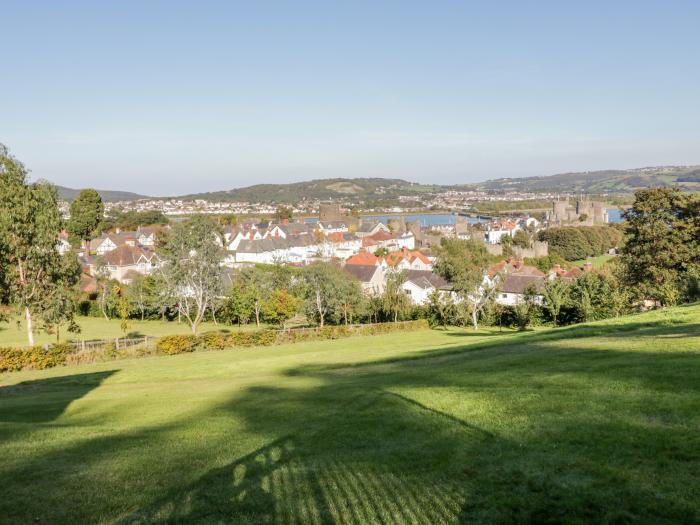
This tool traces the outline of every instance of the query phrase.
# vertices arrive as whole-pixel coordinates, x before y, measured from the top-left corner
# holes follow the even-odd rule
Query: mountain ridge
[[[700,191],[700,165],[684,166],[651,166],[627,169],[572,172],[540,176],[496,178],[477,183],[446,185],[416,183],[398,178],[328,178],[282,184],[260,184],[225,190],[194,193],[173,197],[151,197],[127,191],[97,190],[106,202],[125,200],[154,199],[208,200],[214,202],[269,202],[283,204],[292,204],[307,199],[329,200],[335,198],[343,198],[366,202],[378,202],[396,199],[400,196],[416,196],[453,190],[478,190],[492,192],[510,191],[528,193],[573,193],[618,194],[631,193],[643,187],[672,187],[687,191]],[[68,201],[73,200],[80,190],[57,186],[61,198]]]

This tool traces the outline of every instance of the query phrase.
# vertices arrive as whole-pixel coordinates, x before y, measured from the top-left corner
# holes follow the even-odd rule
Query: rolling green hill
[[[126,201],[147,198],[146,196],[131,192],[124,191],[104,190],[97,190],[100,194],[103,201],[108,202]],[[81,190],[60,186],[56,186],[58,193],[60,199],[69,202],[75,199]]]
[[[203,199],[214,201],[274,202],[290,204],[306,199],[317,199],[326,200],[336,198],[344,198],[354,201],[384,199],[394,199],[401,195],[419,195],[428,192],[441,190],[442,186],[432,185],[424,185],[399,179],[369,178],[331,178],[284,184],[263,184],[224,191],[192,194],[181,196],[182,199]]]
[[[676,187],[685,191],[700,191],[700,166],[683,167],[660,167],[557,174],[549,176],[495,179],[473,184],[452,185],[422,184],[399,179],[369,178],[339,178],[321,179],[285,184],[262,184],[222,191],[195,193],[176,197],[185,200],[202,199],[217,202],[240,202],[292,204],[305,200],[323,200],[340,199],[350,202],[397,204],[399,196],[413,196],[418,197],[453,190],[480,190],[494,192],[512,191],[525,192],[569,192],[594,194],[617,193],[631,193],[638,189],[646,187]],[[98,190],[105,201],[135,200],[149,197],[130,192]],[[79,190],[58,186],[59,196],[69,202],[76,197]]]
[[[477,184],[478,188],[484,190],[500,190],[523,191],[579,192],[592,194],[609,193],[631,193],[638,189],[646,187],[675,187],[687,191],[700,191],[700,166],[690,166],[688,167],[664,167],[642,168],[627,170],[610,170],[559,174],[550,176],[496,179]]]
[[[106,523],[129,524],[176,523],[658,523],[700,523],[700,350],[700,306],[690,306],[584,325],[525,333],[431,330],[274,347],[141,358],[75,367],[0,375],[0,477],[3,481],[0,521],[11,523]]]

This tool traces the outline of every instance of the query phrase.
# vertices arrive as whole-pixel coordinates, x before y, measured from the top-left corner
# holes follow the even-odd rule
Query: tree
[[[104,216],[104,205],[100,195],[95,189],[82,189],[75,200],[70,204],[70,218],[67,223],[67,229],[68,233],[78,238],[83,242],[85,253],[89,253],[89,245],[94,233],[98,228]]]
[[[270,295],[263,304],[263,314],[266,320],[279,324],[284,328],[286,321],[294,317],[299,310],[301,301],[294,295],[283,289],[275,289]]]
[[[128,319],[131,312],[131,306],[125,288],[120,285],[115,283],[112,289],[113,296],[115,297],[115,301],[116,311],[121,321],[120,326],[121,330],[125,335],[128,328]]]
[[[569,288],[568,284],[556,275],[553,279],[546,280],[542,288],[543,302],[543,307],[551,316],[554,326],[558,326],[559,317],[562,307],[567,303]]]
[[[671,305],[676,303],[680,297],[680,290],[687,270],[700,262],[699,246],[700,220],[698,197],[682,193],[676,189],[655,188],[636,191],[634,205],[624,213],[626,224],[625,230],[627,237],[621,253],[621,260],[624,267],[624,274],[627,285],[636,290],[641,298],[652,300],[661,305]]]
[[[256,326],[260,327],[261,316],[263,305],[273,290],[273,277],[271,273],[258,267],[251,267],[243,270],[241,276],[242,290],[244,290],[246,296],[242,305],[250,304],[252,308],[252,314],[255,319]]]
[[[34,346],[33,323],[34,315],[39,314],[47,307],[46,298],[51,296],[52,287],[58,282],[77,280],[79,273],[71,276],[70,272],[75,272],[75,266],[67,263],[57,250],[58,235],[63,225],[59,209],[56,188],[46,183],[27,183],[27,171],[21,163],[10,155],[5,147],[0,144],[0,240],[2,263],[8,298],[22,311],[26,321],[28,343]]]
[[[146,312],[154,309],[158,302],[157,283],[155,277],[138,274],[133,277],[130,284],[126,290],[127,296],[130,303],[140,314],[141,321],[145,320]]]
[[[537,307],[537,290],[534,285],[530,285],[525,288],[522,298],[518,299],[514,306],[514,310],[515,318],[518,329],[522,331],[527,329],[527,328],[532,321],[533,316]]]
[[[490,258],[483,243],[474,239],[465,240],[451,239],[442,239],[438,250],[438,256],[434,266],[435,272],[451,283],[455,292],[460,296],[460,308],[465,308],[474,329],[478,329],[478,321],[479,315],[488,304],[492,301],[497,289],[498,276],[489,279],[486,274]]]
[[[343,286],[345,282],[348,278],[340,268],[330,263],[315,263],[305,269],[303,276],[306,287],[305,294],[307,315],[317,320],[322,328],[328,319],[339,305]]]
[[[178,314],[186,319],[194,335],[215,298],[222,295],[222,284],[220,263],[220,247],[218,240],[216,225],[210,218],[203,216],[196,216],[173,227],[163,249],[164,263],[160,270],[164,285],[163,292],[173,300]]]
[[[221,313],[221,317],[223,321],[231,324],[236,323],[240,325],[248,322],[255,316],[255,295],[244,286],[243,282],[239,278],[232,286],[223,302]],[[258,312],[257,323],[259,326],[259,318],[260,312]]]
[[[110,286],[111,276],[106,263],[102,257],[98,256],[95,260],[95,268],[93,271],[93,276],[95,279],[98,292],[98,298],[100,309],[106,321],[109,321],[108,308],[110,305],[112,297],[111,295],[112,289]]]
[[[398,322],[399,316],[407,311],[411,307],[411,302],[403,287],[407,278],[405,272],[391,271],[387,276],[385,288],[382,296],[383,308],[394,322]]]
[[[56,274],[51,284],[45,291],[42,303],[41,316],[44,330],[50,334],[55,332],[57,345],[60,341],[60,330],[62,325],[67,325],[68,332],[79,333],[81,328],[75,321],[77,310],[77,292],[76,285],[79,281],[80,269],[80,264],[75,254],[70,253],[61,258],[62,267]]]
[[[338,298],[338,307],[336,313],[336,323],[341,319],[346,326],[352,323],[353,317],[364,304],[364,295],[359,282],[351,278],[347,278],[340,283]]]
[[[434,324],[441,324],[446,330],[449,320],[453,315],[454,303],[451,294],[447,294],[435,288],[428,296],[428,302],[429,314],[433,325]]]
[[[293,211],[291,207],[283,206],[279,206],[276,211],[274,217],[276,221],[280,222],[284,220],[291,220],[293,216]]]
[[[520,247],[524,249],[530,247],[530,239],[528,234],[524,229],[520,229],[515,232],[512,240],[512,244]]]

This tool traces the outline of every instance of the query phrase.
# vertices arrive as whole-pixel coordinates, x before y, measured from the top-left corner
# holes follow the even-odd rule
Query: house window
[[[507,297],[507,293],[502,293],[501,296],[502,298],[506,298]]]

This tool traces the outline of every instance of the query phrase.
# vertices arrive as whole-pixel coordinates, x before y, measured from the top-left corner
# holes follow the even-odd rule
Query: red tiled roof
[[[364,265],[362,266],[371,265],[380,265],[380,259],[373,254],[365,251],[364,251],[352,256],[346,260],[346,265]]]
[[[368,237],[371,239],[377,241],[381,241],[390,240],[395,238],[395,236],[389,233],[382,230],[381,230],[376,233]]]

